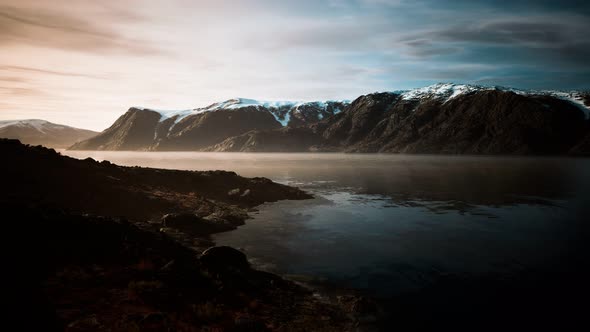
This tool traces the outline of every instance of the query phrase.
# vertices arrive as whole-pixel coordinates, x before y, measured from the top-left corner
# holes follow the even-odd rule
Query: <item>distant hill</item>
[[[180,111],[159,111],[142,108],[132,108],[100,135],[74,145],[71,149],[106,150],[139,150],[158,151],[167,150],[235,152],[312,152],[331,151],[350,152],[476,154],[588,154],[590,150],[590,96],[589,92],[528,91],[509,88],[441,83],[418,89],[378,93],[361,96],[352,102],[317,102],[303,103],[281,102],[260,102],[248,99],[234,99],[202,108]]]
[[[89,139],[99,133],[90,130],[80,129],[53,123],[44,120],[34,119],[18,120],[0,121],[0,138],[4,138],[17,139],[26,144],[37,145],[42,145],[54,148],[66,148],[79,141]]]

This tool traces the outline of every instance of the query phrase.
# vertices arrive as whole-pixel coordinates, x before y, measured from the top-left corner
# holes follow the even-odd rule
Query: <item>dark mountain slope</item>
[[[470,94],[463,95],[444,103],[434,99],[418,103],[398,102],[384,112],[381,121],[358,142],[346,148],[347,151],[362,152],[446,153],[457,154],[564,154],[583,137],[585,130],[585,120],[583,112],[569,102],[547,96],[527,97],[510,92],[498,91],[483,91]]]
[[[73,147],[80,150],[140,150],[149,148],[153,140],[153,133],[160,119],[160,115],[156,112],[146,111],[131,108],[110,127],[98,135],[90,139],[74,144]]]
[[[236,136],[252,130],[268,130],[281,128],[281,126],[269,112],[261,112],[252,108],[246,108],[239,111],[225,110],[221,110],[213,112],[205,112],[201,114],[192,115],[185,118],[171,128],[166,136],[159,136],[157,141],[152,150],[197,150],[205,148],[211,145],[219,143],[228,137]]]
[[[323,142],[321,135],[317,134],[313,129],[305,127],[285,127],[280,129],[267,131],[251,131],[238,136],[231,137],[218,144],[207,148],[203,151],[245,152],[299,152],[309,150]]]

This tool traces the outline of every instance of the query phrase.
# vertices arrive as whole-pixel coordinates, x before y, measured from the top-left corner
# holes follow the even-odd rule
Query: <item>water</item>
[[[242,248],[257,267],[277,273],[311,276],[364,291],[376,296],[386,296],[425,287],[444,276],[508,276],[524,270],[546,267],[571,255],[580,243],[590,209],[590,159],[519,157],[433,156],[339,154],[271,154],[160,152],[106,152],[66,151],[61,153],[80,158],[90,157],[100,160],[106,159],[118,164],[193,170],[221,169],[234,171],[243,176],[264,176],[278,182],[298,186],[314,195],[315,199],[302,201],[285,201],[262,205],[247,224],[235,231],[214,235],[215,243]]]

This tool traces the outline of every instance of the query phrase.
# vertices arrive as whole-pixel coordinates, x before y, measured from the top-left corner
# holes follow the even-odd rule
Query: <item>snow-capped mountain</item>
[[[350,103],[346,101],[306,102],[266,102],[242,98],[235,98],[196,109],[173,111],[155,110],[136,107],[131,109],[100,135],[75,145],[73,149],[136,150],[175,150],[297,152],[316,151],[383,152],[430,153],[541,154],[584,153],[590,150],[590,94],[583,92],[529,91],[498,87],[442,83],[423,88],[372,94],[361,96]]]
[[[590,94],[582,92],[536,91],[527,91],[508,88],[442,83],[423,88],[372,94],[359,97],[341,113],[311,126],[294,129],[286,128],[246,133],[211,147],[207,151],[253,151],[273,152],[288,151],[292,152],[317,151],[478,154],[590,154],[590,121],[588,117],[590,102]]]
[[[310,125],[341,112],[349,105],[350,101],[328,101],[306,102],[276,101],[271,102],[242,98],[235,98],[200,108],[181,110],[160,110],[141,107],[132,107],[109,128],[93,139],[73,145],[72,149],[138,150],[199,150],[218,143],[229,137],[235,136],[254,130],[263,130]]]
[[[463,95],[477,92],[490,91],[512,92],[524,96],[547,96],[562,99],[570,102],[579,107],[588,117],[590,114],[590,101],[588,92],[576,91],[540,90],[524,90],[498,86],[491,86],[473,85],[449,83],[439,83],[426,87],[408,90],[398,90],[390,93],[401,95],[401,98],[405,100],[413,100],[436,99],[440,100],[444,103]]]
[[[0,121],[0,137],[5,138],[19,139],[22,143],[34,145],[43,145],[56,148],[63,148],[68,147],[77,142],[94,136],[99,133],[93,131],[75,128],[38,119],[29,119],[25,120],[18,120]]]

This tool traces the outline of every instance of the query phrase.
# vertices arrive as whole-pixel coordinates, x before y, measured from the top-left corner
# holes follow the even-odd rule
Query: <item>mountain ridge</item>
[[[88,149],[109,150],[196,150],[205,149],[222,141],[227,138],[239,135],[252,130],[264,130],[277,129],[289,126],[295,127],[314,123],[332,115],[339,113],[348,105],[348,101],[286,102],[261,102],[251,99],[239,98],[217,103],[201,108],[182,110],[157,110],[141,107],[132,107],[111,126],[97,136],[74,145],[69,148],[80,150]]]
[[[423,88],[375,93],[361,96],[349,103],[345,101],[310,102],[263,102],[242,98],[235,98],[201,108],[181,111],[160,111],[144,108],[131,108],[108,129],[94,138],[75,144],[71,149],[171,151],[268,152],[316,152],[327,151],[356,152],[486,154],[548,154],[587,153],[573,146],[587,146],[581,143],[588,132],[590,111],[590,93],[582,91],[548,91],[521,90],[512,88],[446,83],[440,83]]]

